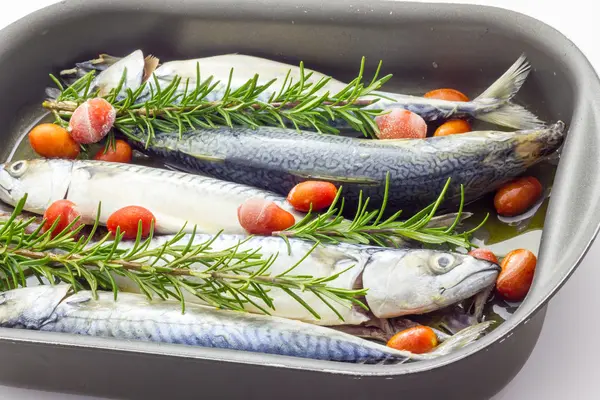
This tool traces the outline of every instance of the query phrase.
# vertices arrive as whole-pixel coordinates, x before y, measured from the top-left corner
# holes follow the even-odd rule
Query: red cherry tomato
[[[258,198],[252,198],[245,201],[238,209],[238,219],[242,227],[250,234],[267,235],[271,235],[273,232],[282,231],[289,228],[295,224],[295,219],[293,215],[281,208],[273,202]]]
[[[51,237],[54,238],[64,231],[77,217],[81,217],[79,213],[75,209],[75,204],[68,200],[58,200],[51,204],[46,210],[44,214],[45,222],[43,226],[43,232],[46,232],[52,228]],[[84,224],[80,220],[69,229],[72,231]],[[57,225],[52,229],[53,224],[58,220]]]
[[[312,204],[312,210],[316,211],[324,209],[330,206],[333,202],[337,194],[337,189],[335,185],[329,182],[317,181],[305,181],[295,186],[289,193],[287,197],[288,202],[297,210],[304,212],[308,212],[311,208]]]
[[[478,248],[469,252],[468,255],[472,256],[472,257],[480,259],[485,260],[498,264],[498,260],[494,253],[491,250],[482,248]]]
[[[537,258],[531,251],[524,249],[518,249],[512,251],[503,258],[501,265],[501,271],[497,279],[496,286],[496,290],[506,299],[510,301],[520,301],[524,299],[529,291],[533,281],[537,262]]]
[[[129,144],[122,140],[116,140],[114,146],[108,146],[108,149],[102,149],[98,151],[94,157],[95,160],[98,160],[112,162],[127,163],[131,162],[132,156],[132,150]]]
[[[537,178],[529,176],[520,178],[506,184],[498,190],[494,198],[494,205],[498,214],[504,216],[515,216],[523,213],[533,206],[538,200],[542,194],[543,190],[543,186]]]
[[[156,220],[153,214],[145,208],[137,206],[129,206],[119,209],[110,215],[107,221],[107,228],[111,233],[116,234],[117,228],[123,233],[123,238],[127,240],[137,239],[137,236],[140,222],[141,220],[142,238],[148,237],[154,220],[156,224]]]
[[[417,326],[398,332],[388,341],[387,346],[398,350],[408,351],[415,354],[421,354],[429,352],[437,346],[438,342],[437,336],[433,330],[426,326]]]

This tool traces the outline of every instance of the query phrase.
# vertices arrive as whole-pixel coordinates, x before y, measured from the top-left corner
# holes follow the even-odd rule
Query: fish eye
[[[17,161],[17,162],[10,164],[7,168],[7,172],[12,176],[16,178],[17,178],[23,175],[27,168],[26,162],[24,161]]]
[[[445,253],[437,254],[430,258],[429,265],[434,272],[439,272],[441,273],[446,272],[454,267],[456,259],[453,255]]]

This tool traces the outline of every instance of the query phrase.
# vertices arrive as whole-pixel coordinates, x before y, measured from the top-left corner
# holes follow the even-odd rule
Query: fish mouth
[[[13,190],[11,187],[10,189],[5,187],[5,186],[0,183],[0,189],[5,192],[9,195],[11,195]]]
[[[441,288],[440,295],[447,291],[455,288],[461,285],[466,281],[476,281],[479,275],[483,275],[491,272],[495,272],[499,273],[501,271],[501,267],[494,263],[491,267],[476,271],[467,275],[453,285],[447,288]]]

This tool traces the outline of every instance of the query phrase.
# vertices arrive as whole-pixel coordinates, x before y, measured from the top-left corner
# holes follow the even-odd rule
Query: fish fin
[[[517,129],[528,129],[538,127],[543,124],[535,115],[524,108],[520,106],[510,103],[511,100],[521,88],[531,70],[531,66],[527,60],[525,54],[522,54],[512,66],[485,91],[472,101],[476,107],[482,109],[478,114],[476,111],[476,118],[488,122]]]
[[[433,228],[446,227],[451,226],[458,215],[458,213],[448,213],[450,214],[445,214],[433,217],[426,226],[428,228]],[[462,212],[460,219],[460,223],[469,218],[472,217],[473,213],[467,212]]]
[[[477,115],[477,119],[487,122],[516,129],[534,129],[542,127],[546,124],[534,114],[527,110],[523,107],[510,102],[509,102],[490,112]]]
[[[179,149],[180,152],[198,160],[213,163],[221,163],[226,161],[227,160],[223,157],[212,155],[193,153],[188,152],[180,150]]]
[[[492,321],[488,321],[479,323],[466,328],[458,332],[445,340],[432,351],[428,355],[432,357],[437,357],[445,355],[464,347],[478,339],[494,322]]]
[[[527,60],[525,54],[522,54],[514,64],[499,78],[481,94],[473,100],[474,102],[494,99],[501,102],[505,102],[511,100],[519,90],[525,81],[531,69],[531,66]]]
[[[149,55],[145,57],[144,62],[144,71],[143,78],[142,82],[146,82],[150,77],[159,65],[160,61],[159,58],[156,57],[152,55]]]
[[[318,180],[352,184],[356,184],[372,186],[381,185],[382,181],[376,179],[364,177],[349,177],[341,176],[319,175],[312,174],[307,172],[297,171],[290,171],[291,175],[304,179]]]

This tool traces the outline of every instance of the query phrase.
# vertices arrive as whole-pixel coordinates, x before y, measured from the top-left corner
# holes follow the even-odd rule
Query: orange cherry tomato
[[[76,159],[80,152],[80,146],[72,139],[67,130],[55,124],[45,123],[36,126],[29,132],[29,141],[32,148],[38,155],[48,158],[55,158]]]
[[[271,235],[273,232],[282,231],[291,227],[295,224],[295,219],[292,214],[284,210],[272,201],[268,201],[260,198],[252,198],[245,201],[238,209],[238,219],[242,227],[250,234],[267,235]]]
[[[419,139],[425,138],[427,133],[427,125],[423,118],[416,114],[407,110],[396,108],[385,114],[374,117],[379,129],[378,139],[406,139],[410,138]]]
[[[421,354],[429,352],[435,348],[438,344],[438,340],[434,331],[430,328],[426,326],[416,326],[399,332],[389,339],[387,346],[398,350],[408,351],[415,354]]]
[[[543,188],[539,180],[534,177],[529,176],[520,178],[508,183],[498,190],[494,198],[494,205],[498,214],[504,216],[515,216],[521,214],[526,211],[535,204],[542,194]]]
[[[116,140],[113,146],[109,145],[105,153],[105,149],[99,150],[94,157],[95,160],[107,161],[112,162],[127,163],[131,162],[132,156],[132,149],[130,145],[126,142],[122,140]]]
[[[472,250],[467,254],[475,258],[490,261],[490,262],[498,264],[498,260],[497,258],[491,250],[482,248],[479,248]]]
[[[437,89],[426,93],[423,97],[442,100],[451,101],[466,102],[470,100],[466,95],[459,91],[454,89],[446,88],[440,88],[442,89]]]
[[[75,204],[68,200],[58,200],[51,204],[46,210],[43,217],[45,221],[42,230],[46,232],[51,229],[51,237],[54,238],[64,231],[70,224],[74,222],[77,217],[81,217],[79,212],[75,211]],[[73,231],[83,224],[80,219],[68,230]],[[58,220],[57,225],[52,229],[53,224]]]
[[[525,249],[518,249],[512,251],[503,258],[501,265],[502,269],[497,279],[496,286],[496,291],[509,301],[520,301],[524,299],[529,291],[533,281],[537,260],[536,256],[530,251]]]
[[[444,123],[437,128],[433,136],[445,136],[449,135],[466,133],[471,131],[471,127],[469,122],[462,120],[456,119],[458,120],[450,120]]]
[[[156,223],[156,220],[153,214],[145,208],[137,206],[128,206],[118,210],[109,216],[107,223],[107,228],[111,233],[116,234],[117,228],[123,234],[123,238],[129,240],[136,239],[137,237],[140,220],[141,222],[142,238],[148,237],[152,226],[152,222]]]
[[[337,189],[335,185],[329,182],[317,181],[305,181],[295,186],[289,193],[287,197],[288,202],[298,211],[307,212],[311,209],[311,204],[313,212],[324,209],[330,206],[333,202],[337,194]]]

